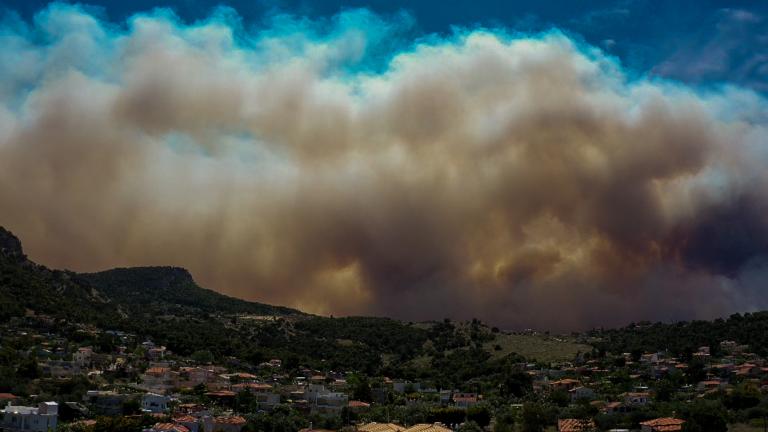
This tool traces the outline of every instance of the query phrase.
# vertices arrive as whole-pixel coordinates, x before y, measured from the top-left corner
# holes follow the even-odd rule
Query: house
[[[231,390],[237,393],[247,390],[253,393],[267,393],[271,392],[273,388],[271,385],[263,383],[243,383],[239,384],[235,384],[231,386]]]
[[[272,392],[265,392],[261,391],[253,393],[253,398],[257,401],[259,409],[271,410],[275,407],[280,404],[281,400],[280,394]]]
[[[179,369],[179,381],[178,383],[180,387],[186,387],[190,388],[198,385],[211,383],[211,382],[215,381],[216,375],[212,369],[199,367],[183,367]]]
[[[441,405],[446,405],[450,402],[451,398],[453,392],[450,390],[441,390],[439,393],[439,397]]]
[[[440,423],[431,423],[433,424],[426,423],[421,424],[417,424],[406,429],[404,432],[452,432],[452,430],[444,425]]]
[[[177,405],[175,411],[184,415],[192,415],[196,416],[207,415],[208,411],[204,405],[195,403],[185,403]]]
[[[42,402],[37,407],[17,406],[9,404],[1,411],[2,415],[2,430],[6,432],[19,432],[23,431],[40,432],[56,431],[58,420],[58,404],[55,402]]]
[[[124,402],[128,400],[130,396],[129,395],[121,394],[111,391],[89,390],[83,398],[83,399],[96,414],[109,416],[114,415],[118,415],[122,413]]]
[[[628,412],[632,410],[621,402],[610,402],[605,404],[603,408],[603,412],[607,414],[624,413]]]
[[[466,409],[471,407],[477,404],[481,396],[474,393],[454,393],[452,396],[453,404],[458,408]]]
[[[303,399],[307,401],[310,407],[311,413],[330,414],[339,414],[344,407],[348,405],[348,395],[338,392],[332,392],[328,390],[322,385],[310,384],[304,391]]]
[[[416,392],[420,390],[421,384],[417,382],[403,381],[396,381],[392,383],[393,387],[393,391],[399,393],[403,393]]]
[[[549,383],[551,390],[556,391],[562,390],[565,391],[569,391],[576,387],[581,386],[581,381],[574,379],[567,378],[562,380],[553,381]]]
[[[576,419],[570,418],[568,419],[562,419],[558,420],[558,432],[579,432],[596,431],[597,429],[595,424],[593,420],[589,419]]]
[[[621,395],[624,397],[624,404],[628,406],[643,406],[649,403],[650,399],[650,393],[646,392],[629,392]]]
[[[147,369],[141,377],[143,387],[153,392],[163,394],[169,390],[178,387],[180,372],[173,371],[167,367],[161,367],[155,366]]]
[[[352,400],[348,402],[347,407],[353,412],[360,412],[368,410],[370,408],[370,404],[362,401],[354,400]]]
[[[14,395],[10,393],[0,393],[0,403],[4,404],[13,402],[19,399],[19,397]]]
[[[571,399],[571,402],[575,402],[581,399],[591,400],[595,397],[595,393],[592,389],[582,386],[578,386],[580,387],[575,387],[568,391]]]
[[[237,416],[229,416],[213,417],[207,416],[203,418],[203,432],[240,432],[246,423],[246,421],[243,417]]]
[[[715,379],[712,380],[708,380],[702,381],[697,384],[697,390],[701,392],[721,389],[727,385],[723,381]]]
[[[180,424],[170,423],[156,423],[152,428],[144,429],[143,432],[190,432],[186,426]]]
[[[41,368],[44,375],[48,375],[54,378],[65,379],[71,378],[81,373],[80,367],[73,361],[72,362],[63,360],[49,360],[41,364]]]
[[[190,432],[199,432],[199,419],[191,415],[184,415],[179,417],[174,418],[174,422],[181,425],[185,426]]]
[[[73,358],[76,365],[81,368],[85,368],[90,367],[92,363],[93,351],[91,347],[81,347],[74,354]]]
[[[396,424],[392,423],[379,423],[374,422],[370,423],[364,424],[357,426],[357,431],[362,432],[403,432],[406,428]]]
[[[154,361],[163,359],[167,353],[167,348],[163,346],[148,348],[146,354],[147,358]]]
[[[340,413],[343,408],[348,405],[348,397],[346,394],[337,392],[328,392],[326,393],[320,394],[315,398],[314,403],[310,408],[312,412],[323,414],[332,414],[336,415]]]
[[[664,355],[665,354],[661,353],[656,352],[658,353],[646,353],[641,355],[640,360],[641,363],[654,363],[659,362],[662,358],[663,360]]]
[[[648,421],[640,422],[641,432],[678,432],[682,430],[682,427],[685,422],[684,420],[673,418],[658,418]]]
[[[171,399],[170,397],[153,393],[147,393],[142,396],[141,401],[141,407],[144,412],[157,413],[167,412]]]

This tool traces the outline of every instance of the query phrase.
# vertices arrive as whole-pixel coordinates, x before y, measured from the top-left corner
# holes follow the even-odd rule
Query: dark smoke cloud
[[[476,316],[504,326],[572,329],[650,319],[702,318],[768,307],[762,290],[768,265],[766,102],[753,92],[728,87],[706,93],[671,82],[627,79],[614,61],[557,33],[512,37],[500,31],[466,31],[444,40],[432,39],[391,55],[382,68],[368,54],[403,25],[360,12],[349,12],[330,25],[280,19],[270,28],[244,31],[231,12],[221,11],[205,22],[183,25],[165,11],[134,17],[125,28],[105,23],[74,7],[52,6],[31,24],[5,24],[0,63],[0,222],[21,236],[31,257],[48,265],[91,271],[117,266],[158,264],[188,267],[202,285],[239,297],[299,307],[310,312],[341,314],[383,314],[412,320]]]

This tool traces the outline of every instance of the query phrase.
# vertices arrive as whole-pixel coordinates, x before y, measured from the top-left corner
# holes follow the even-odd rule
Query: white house
[[[58,413],[58,404],[55,402],[43,402],[36,407],[16,406],[8,404],[2,412],[3,416],[2,429],[7,432],[19,432],[23,431],[42,432],[55,431],[57,427]]]
[[[418,391],[421,389],[421,385],[419,382],[401,381],[394,381],[393,384],[393,391],[400,393],[404,393],[408,391]]]
[[[646,392],[629,392],[623,394],[624,398],[624,404],[628,406],[643,406],[649,403],[650,399],[650,394]]]
[[[143,411],[147,412],[156,413],[167,412],[171,398],[167,396],[154,393],[147,393],[142,396],[141,401],[141,407]]]
[[[347,406],[348,400],[348,396],[344,393],[328,391],[323,385],[311,384],[305,389],[304,395],[304,399],[307,400],[313,413],[332,414],[336,414],[340,413],[343,407]]]
[[[585,399],[590,400],[594,399],[596,393],[591,389],[587,387],[580,386],[574,388],[569,391],[571,402],[575,402],[581,399]]]
[[[86,368],[90,366],[92,362],[93,352],[92,348],[88,347],[83,347],[78,349],[78,351],[74,353],[74,361],[77,366],[81,368]]]

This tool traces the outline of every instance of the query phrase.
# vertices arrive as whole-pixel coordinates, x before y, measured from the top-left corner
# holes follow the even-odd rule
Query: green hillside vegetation
[[[725,319],[716,319],[712,321],[702,321],[680,322],[671,324],[642,322],[617,329],[602,330],[594,330],[588,333],[595,346],[602,352],[617,353],[627,352],[631,353],[656,351],[665,349],[682,358],[687,359],[701,346],[709,346],[713,351],[713,355],[719,355],[720,342],[728,340],[749,346],[752,351],[761,356],[768,355],[768,312],[754,312],[756,313],[735,314]]]
[[[135,312],[150,313],[183,313],[281,315],[301,314],[297,310],[247,301],[223,295],[214,291],[199,287],[186,269],[175,267],[136,267],[132,268],[119,268],[96,273],[80,274],[77,279],[93,286],[115,302],[133,308]]]
[[[529,359],[545,363],[572,360],[580,353],[592,352],[593,347],[589,345],[578,343],[567,337],[529,334],[511,334],[501,333],[493,341],[487,342],[484,346],[487,350],[491,351],[494,358],[501,358],[512,353],[517,354]]]
[[[117,314],[115,307],[98,291],[77,282],[75,273],[66,271],[51,270],[27,260],[20,243],[10,232],[0,226],[0,320],[7,320],[15,316],[19,317],[29,313],[39,313],[61,318],[107,326]]]

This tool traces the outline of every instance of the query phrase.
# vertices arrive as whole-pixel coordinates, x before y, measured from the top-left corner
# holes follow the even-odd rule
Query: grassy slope
[[[540,335],[503,334],[499,333],[496,340],[484,344],[484,348],[490,351],[494,358],[500,358],[511,353],[516,353],[526,358],[546,362],[572,360],[579,351],[584,352],[592,351],[592,347],[574,342],[565,337],[556,337]],[[497,344],[501,346],[501,350],[497,351],[493,349]]]

